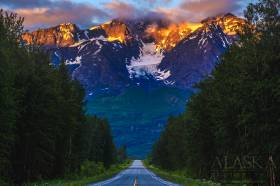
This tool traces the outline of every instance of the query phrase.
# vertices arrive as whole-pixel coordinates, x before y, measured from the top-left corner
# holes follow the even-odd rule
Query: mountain
[[[132,156],[138,155],[138,158],[143,158],[150,150],[155,140],[157,140],[169,116],[180,114],[185,108],[187,100],[194,93],[193,85],[209,75],[219,60],[220,56],[238,39],[238,32],[245,23],[244,20],[231,14],[227,14],[205,19],[199,23],[175,23],[160,18],[122,19],[116,19],[100,25],[93,26],[87,29],[81,29],[77,26],[70,23],[26,33],[22,36],[27,44],[38,43],[50,52],[53,66],[59,65],[62,59],[68,67],[72,78],[79,80],[86,90],[87,108],[87,113],[108,118],[112,128],[115,141],[117,145],[127,145],[128,154]]]
[[[237,32],[246,21],[231,14],[226,14],[205,19],[200,23],[171,23],[170,21],[159,19],[150,19],[126,20],[116,19],[106,23],[83,30],[79,28],[74,24],[63,24],[47,29],[42,29],[32,32],[23,34],[23,38],[28,44],[35,43],[45,46],[52,51],[52,60],[54,64],[59,64],[60,60],[64,59],[69,67],[73,78],[78,80],[85,86],[88,93],[105,88],[114,89],[124,89],[127,87],[138,85],[164,85],[182,88],[191,88],[193,84],[201,80],[211,72],[222,53],[233,43],[236,38]]]
[[[135,20],[124,20],[118,19],[83,30],[79,28],[74,24],[69,23],[46,29],[42,29],[32,32],[23,34],[23,38],[28,44],[37,43],[49,48],[52,52],[52,60],[54,64],[59,64],[60,60],[64,59],[69,66],[73,78],[79,80],[85,86],[88,93],[105,88],[117,90],[136,85],[164,85],[182,88],[191,88],[193,84],[198,82],[210,73],[218,60],[220,55],[233,43],[236,38],[236,34],[245,21],[231,14],[226,14],[205,19],[200,23],[172,23],[166,20],[146,18]]]

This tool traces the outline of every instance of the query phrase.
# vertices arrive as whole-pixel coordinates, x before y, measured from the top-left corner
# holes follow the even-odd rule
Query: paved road
[[[135,182],[135,178],[137,180],[138,186],[180,186],[177,184],[175,184],[164,180],[158,177],[153,173],[145,168],[140,160],[134,160],[134,161],[131,166],[114,177],[108,180],[94,184],[88,185],[91,186],[134,186]]]

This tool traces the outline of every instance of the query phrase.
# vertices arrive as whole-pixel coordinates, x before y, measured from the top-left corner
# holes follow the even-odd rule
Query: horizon
[[[98,27],[98,26],[110,23],[115,20],[118,21],[122,22],[125,21],[133,21],[149,19],[152,20],[149,18],[145,17],[143,18],[136,18],[128,19],[130,18],[125,19],[121,18],[114,18],[108,21],[107,21],[92,25],[90,25],[87,27],[80,27],[78,23],[72,22],[62,22],[54,25],[50,25],[46,27],[40,27],[29,30],[27,28],[26,32],[31,32],[36,31],[42,29],[47,29],[55,27],[62,25],[74,25],[79,29],[83,30],[90,29],[94,27]],[[214,18],[220,16],[224,16],[228,14],[231,14],[239,18],[243,18],[242,16],[238,16],[230,12],[222,14],[220,13],[216,15],[207,17],[199,21],[195,22],[189,22],[185,21],[179,22],[174,22],[163,17],[161,18],[153,18],[156,19],[154,20],[159,19],[163,21],[167,21],[168,26],[169,25],[174,24],[187,24],[191,26],[193,24],[199,24],[203,22],[204,20]]]

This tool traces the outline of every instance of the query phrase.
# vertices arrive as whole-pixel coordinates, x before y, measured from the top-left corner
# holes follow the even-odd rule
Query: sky
[[[24,24],[26,29],[32,30],[39,28],[44,28],[60,24],[69,22],[77,24],[79,27],[84,28],[106,22],[115,18],[132,18],[130,19],[145,17],[161,16],[175,22],[198,22],[208,17],[223,13],[232,13],[238,16],[242,16],[244,11],[249,3],[253,3],[257,0],[0,0],[0,8],[5,10],[15,12],[20,16],[25,18]]]

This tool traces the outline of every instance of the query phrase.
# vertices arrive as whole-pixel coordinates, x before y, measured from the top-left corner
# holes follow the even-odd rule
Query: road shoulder
[[[170,171],[166,171],[158,168],[153,165],[147,163],[147,161],[143,161],[144,165],[149,171],[154,173],[157,177],[164,178],[162,179],[169,181],[167,182],[177,183],[183,186],[220,186],[220,184],[212,182],[213,181],[206,181],[198,180],[186,177],[187,176],[182,175],[182,173],[179,173]]]

